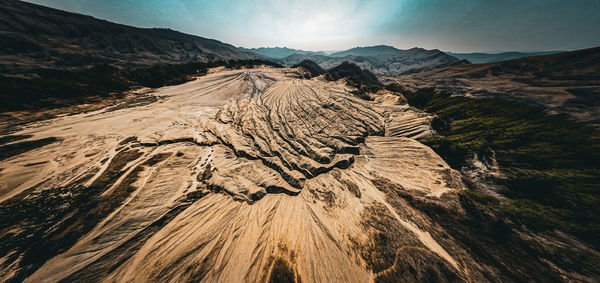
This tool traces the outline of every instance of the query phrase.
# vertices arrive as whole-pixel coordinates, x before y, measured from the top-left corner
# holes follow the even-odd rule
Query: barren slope
[[[14,225],[3,225],[0,236],[7,245],[0,251],[1,279],[24,280],[28,282],[53,281],[157,281],[254,282],[262,280],[293,280],[307,282],[355,282],[411,280],[453,281],[502,279],[500,269],[478,262],[467,248],[414,204],[417,199],[431,207],[463,214],[456,193],[464,187],[458,176],[434,151],[413,139],[428,134],[430,116],[408,107],[397,94],[382,92],[374,102],[361,100],[350,94],[347,86],[318,79],[298,80],[293,69],[262,69],[215,72],[186,84],[158,89],[152,94],[160,98],[154,104],[111,111],[105,110],[59,118],[32,126],[2,140],[13,154],[0,159],[0,199],[6,208],[14,203],[24,210],[28,205],[41,203],[40,217],[19,219]]]

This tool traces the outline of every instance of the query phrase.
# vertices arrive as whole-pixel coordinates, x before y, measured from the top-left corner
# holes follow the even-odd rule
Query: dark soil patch
[[[50,137],[36,140],[20,142],[0,146],[0,161],[21,154],[44,146],[62,140],[55,137]]]

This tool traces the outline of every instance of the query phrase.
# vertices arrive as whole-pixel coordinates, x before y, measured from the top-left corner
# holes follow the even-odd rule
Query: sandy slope
[[[0,162],[0,197],[2,201],[36,191],[83,184],[85,188],[101,188],[99,205],[77,219],[65,231],[80,232],[79,239],[49,259],[25,281],[31,282],[68,280],[101,281],[160,281],[253,282],[261,280],[292,279],[307,282],[366,282],[384,278],[401,280],[448,279],[477,280],[484,269],[438,225],[408,202],[407,197],[425,199],[434,205],[459,210],[456,193],[464,187],[455,173],[433,150],[413,139],[428,134],[430,117],[410,108],[394,93],[380,93],[374,102],[356,99],[345,85],[322,81],[294,79],[294,70],[264,68],[215,72],[186,84],[158,89],[152,94],[161,98],[156,102],[145,106],[67,116],[32,126],[16,134],[31,135],[30,141],[55,136],[59,141]],[[8,263],[1,259],[4,279],[21,268],[19,260]]]

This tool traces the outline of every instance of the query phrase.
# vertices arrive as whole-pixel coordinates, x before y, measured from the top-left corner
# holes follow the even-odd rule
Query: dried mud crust
[[[302,281],[306,282],[327,281],[360,282],[395,280],[473,279],[478,277],[477,266],[466,250],[442,233],[433,233],[440,227],[429,223],[430,219],[400,198],[409,195],[438,200],[435,204],[454,209],[456,194],[451,193],[462,188],[449,167],[431,149],[406,136],[417,137],[429,131],[427,116],[411,109],[392,93],[381,94],[388,103],[360,100],[346,90],[346,85],[314,79],[300,80],[291,78],[289,70],[257,69],[215,72],[193,82],[156,90],[157,102],[142,106],[75,115],[53,120],[16,133],[7,144],[53,137],[61,140],[1,160],[0,182],[10,182],[11,191],[0,196],[7,199],[34,197],[38,191],[56,192],[56,205],[65,209],[51,212],[58,217],[46,217],[48,225],[33,230],[37,236],[25,245],[14,242],[16,253],[2,253],[3,279],[35,281],[192,281]],[[41,257],[32,257],[26,247],[59,242]],[[61,206],[69,200],[65,195],[83,196],[76,206]],[[2,232],[25,226],[19,221]],[[403,127],[403,121],[409,123],[413,114],[417,122]],[[79,188],[58,192],[56,187]],[[39,205],[34,201],[23,204]]]

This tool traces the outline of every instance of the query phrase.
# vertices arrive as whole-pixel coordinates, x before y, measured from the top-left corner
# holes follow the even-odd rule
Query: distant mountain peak
[[[410,70],[433,67],[441,65],[450,65],[460,60],[439,50],[427,50],[422,48],[416,47],[406,50],[402,50],[391,46],[383,45],[375,45],[377,46],[356,47],[343,51],[333,53],[327,56],[315,54],[295,54],[282,58],[279,62],[289,66],[297,64],[306,59],[313,61],[322,68],[329,69],[339,65],[346,61],[354,64],[379,76],[384,76],[397,75]]]
[[[373,56],[387,54],[393,54],[403,51],[392,46],[384,45],[376,45],[374,46],[355,47],[344,51],[337,52],[330,54],[330,56],[339,57],[343,57],[348,55],[363,56]]]
[[[289,48],[287,47],[267,47],[249,48],[239,47],[239,49],[245,51],[250,52],[264,56],[279,59],[287,57],[294,54],[307,54],[322,55],[326,55],[326,53],[322,51],[309,51]]]

